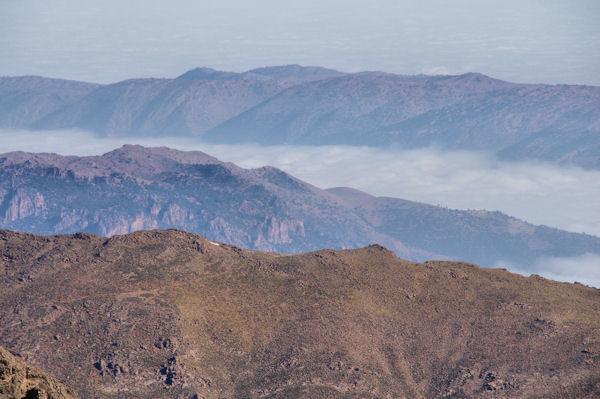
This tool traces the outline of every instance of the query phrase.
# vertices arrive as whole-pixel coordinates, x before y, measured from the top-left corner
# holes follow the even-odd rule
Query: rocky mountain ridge
[[[583,234],[570,233],[543,226],[535,226],[498,212],[454,210],[400,199],[378,198],[350,189],[321,190],[272,167],[244,169],[202,153],[128,145],[100,156],[81,157],[16,152],[0,155],[0,228],[43,234],[86,232],[107,236],[146,229],[165,228],[180,228],[247,248],[290,253],[296,253],[323,248],[350,248],[379,243],[393,250],[400,256],[417,261],[432,259],[462,259],[489,266],[508,262],[528,271],[539,257],[564,257],[600,252],[600,238]]]

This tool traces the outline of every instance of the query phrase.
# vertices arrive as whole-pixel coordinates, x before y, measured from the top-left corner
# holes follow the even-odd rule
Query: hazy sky
[[[133,77],[174,77],[197,65],[239,71],[267,65],[295,63],[326,66],[346,71],[379,70],[400,73],[459,73],[475,71],[514,81],[561,83],[600,84],[600,0],[511,0],[495,1],[473,0],[428,0],[412,1],[390,0],[311,0],[293,1],[270,0],[172,1],[106,0],[1,0],[0,5],[0,75],[32,74],[100,82],[111,82]]]

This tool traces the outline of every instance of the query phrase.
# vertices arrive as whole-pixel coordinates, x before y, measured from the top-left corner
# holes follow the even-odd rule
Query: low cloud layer
[[[583,255],[574,257],[556,258],[549,257],[539,259],[529,270],[525,271],[519,269],[513,266],[499,263],[497,267],[505,267],[513,272],[528,276],[533,273],[538,274],[546,278],[558,281],[576,282],[600,288],[600,254],[585,254]]]
[[[600,235],[600,171],[588,171],[575,167],[562,167],[546,163],[534,162],[499,162],[490,154],[462,151],[444,151],[433,148],[413,150],[404,150],[397,148],[346,147],[342,146],[304,147],[217,146],[210,148],[212,154],[247,167],[255,167],[266,164],[276,166],[319,187],[350,186],[378,196],[391,196],[454,208],[498,210],[536,224],[543,224],[571,231]]]
[[[102,154],[129,142],[150,146],[164,145],[183,150],[199,150],[247,168],[272,165],[321,188],[349,186],[380,196],[391,196],[454,208],[498,210],[536,224],[542,224],[575,232],[582,232],[600,236],[600,171],[590,171],[575,167],[564,167],[542,162],[503,162],[486,153],[462,151],[445,151],[434,148],[407,150],[399,148],[385,148],[338,146],[269,146],[247,145],[212,145],[201,143],[197,139],[170,137],[156,138],[99,138],[85,132],[72,130],[33,132],[0,130],[0,153],[19,150],[34,152],[54,152],[66,155],[85,155]]]

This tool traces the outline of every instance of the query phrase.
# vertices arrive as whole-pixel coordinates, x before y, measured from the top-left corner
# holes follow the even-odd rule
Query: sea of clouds
[[[139,144],[147,146],[163,146],[184,150],[199,150],[246,168],[268,165],[277,167],[301,179],[321,188],[348,186],[379,196],[390,196],[454,208],[497,210],[535,224],[543,224],[574,232],[580,232],[600,236],[600,170],[586,170],[573,166],[561,166],[543,162],[510,162],[500,161],[488,153],[464,151],[448,151],[437,148],[412,149],[345,146],[261,146],[252,144],[220,145],[202,143],[198,139],[173,137],[151,138],[100,138],[89,133],[75,130],[32,132],[26,131],[0,130],[0,153],[19,150],[31,152],[53,152],[65,155],[98,155],[112,150],[124,144]],[[534,272],[549,278],[565,281],[576,281],[600,287],[600,255],[589,254],[582,257],[541,259],[526,272],[504,264],[509,269],[526,274]]]
[[[512,272],[524,275],[537,274],[549,279],[559,281],[576,282],[600,288],[600,254],[587,253],[582,255],[570,257],[544,257],[539,259],[532,265],[526,269],[507,263],[500,262],[495,266],[506,268]]]

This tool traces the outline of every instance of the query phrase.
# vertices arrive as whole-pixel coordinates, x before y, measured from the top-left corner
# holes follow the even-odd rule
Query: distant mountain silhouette
[[[524,85],[500,81],[478,74],[469,74],[458,76],[410,77],[374,73],[351,75],[292,87],[220,125],[206,134],[204,140],[222,143],[256,142],[263,144],[343,144],[385,146],[396,144],[409,148],[437,145],[443,148],[493,151],[505,158],[514,159],[534,158],[557,162],[570,162],[593,168],[600,168],[600,88],[583,86]]]
[[[572,163],[589,168],[600,168],[600,87],[568,85],[516,84],[495,79],[476,73],[453,76],[407,76],[378,72],[345,73],[323,68],[288,65],[253,69],[242,73],[217,71],[209,68],[195,68],[174,79],[133,79],[109,85],[99,85],[30,77],[0,78],[0,127],[39,129],[83,128],[100,134],[120,136],[191,135],[215,143],[308,144],[312,145],[333,144],[382,146],[397,145],[408,148],[436,145],[443,148],[492,151],[504,159],[538,159],[560,163]]]
[[[272,80],[238,79],[202,79],[181,78],[177,79],[138,79],[125,81],[100,87],[76,103],[72,103],[39,119],[31,127],[41,129],[57,129],[75,127],[109,135],[195,135],[200,134],[281,91],[284,86],[280,83]]]
[[[39,120],[82,99],[102,85],[81,82],[46,78],[35,76],[24,76],[22,77],[0,77],[0,128],[30,128]]]

